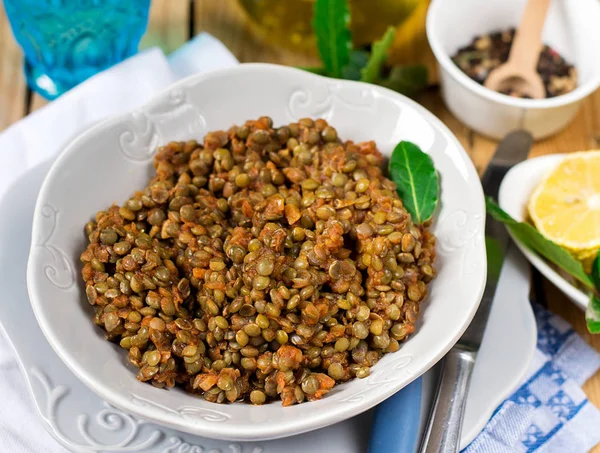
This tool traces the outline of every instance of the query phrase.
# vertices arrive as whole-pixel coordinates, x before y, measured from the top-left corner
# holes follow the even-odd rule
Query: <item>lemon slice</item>
[[[565,158],[543,181],[534,192],[529,204],[529,214],[539,232],[547,238],[568,249],[576,256],[579,252],[587,252],[580,255],[587,255],[589,251],[596,250],[600,247],[600,150],[574,153]]]

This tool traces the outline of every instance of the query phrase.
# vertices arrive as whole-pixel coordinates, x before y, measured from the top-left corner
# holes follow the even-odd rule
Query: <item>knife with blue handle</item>
[[[422,378],[420,377],[410,384],[377,406],[374,413],[368,453],[411,453],[416,451],[419,439],[419,427],[421,419],[422,393]]]
[[[494,261],[488,256],[487,278],[481,301],[472,321],[457,343],[453,346],[443,360],[440,381],[420,448],[418,453],[457,453],[459,449],[462,424],[472,371],[484,336],[505,255],[511,241],[504,226],[488,215],[485,224],[486,248],[489,254],[493,251]],[[505,136],[498,146],[482,178],[482,186],[486,196],[497,199],[501,182],[508,170],[518,163],[526,159],[533,142],[531,134],[524,130],[516,130]]]

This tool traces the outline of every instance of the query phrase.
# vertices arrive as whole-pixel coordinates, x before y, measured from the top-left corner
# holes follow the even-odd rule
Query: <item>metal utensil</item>
[[[445,357],[439,386],[432,406],[432,410],[419,453],[453,453],[459,451],[462,423],[470,379],[478,351],[481,344],[499,277],[501,265],[510,240],[503,225],[487,216],[485,229],[489,252],[490,248],[500,255],[495,262],[496,266],[488,266],[487,280],[480,305],[471,323],[463,335]],[[516,164],[526,159],[533,140],[532,135],[521,129],[508,134],[500,143],[482,179],[482,183],[485,195],[497,198],[501,181],[509,169]],[[492,261],[488,258],[488,264]]]

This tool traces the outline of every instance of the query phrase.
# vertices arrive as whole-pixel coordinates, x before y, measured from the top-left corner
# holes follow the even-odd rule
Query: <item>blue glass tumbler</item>
[[[4,0],[5,9],[15,38],[24,51],[24,70],[29,87],[48,99],[54,99],[80,82],[136,53],[141,38],[147,28],[150,0]]]

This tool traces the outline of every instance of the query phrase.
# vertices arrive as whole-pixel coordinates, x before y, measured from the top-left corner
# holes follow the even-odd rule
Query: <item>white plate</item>
[[[499,200],[500,207],[515,219],[523,222],[527,216],[527,207],[532,194],[543,179],[566,155],[562,154],[555,154],[526,160],[512,168],[505,177],[500,187]],[[547,261],[523,245],[518,239],[513,236],[515,242],[526,257],[541,273],[564,293],[584,311],[587,307],[589,296],[574,286],[549,265]]]
[[[195,76],[179,82],[142,109],[96,125],[72,142],[53,165],[41,189],[34,214],[32,242],[27,278],[32,307],[47,340],[69,368],[100,397],[125,411],[181,431],[228,440],[264,440],[297,434],[335,423],[365,411],[392,394],[432,367],[452,346],[466,328],[479,304],[485,281],[486,258],[483,237],[484,213],[483,195],[477,173],[461,145],[438,119],[414,102],[390,90],[373,85],[325,78],[291,68],[261,64],[249,64]],[[86,243],[81,228],[97,211],[145,186],[152,171],[151,159],[157,144],[191,138],[202,139],[206,132],[227,127],[261,115],[270,115],[278,125],[303,117],[326,117],[338,130],[341,137],[358,141],[373,139],[387,156],[400,140],[411,140],[431,155],[441,176],[441,213],[433,229],[438,239],[438,273],[416,332],[397,353],[386,355],[374,368],[371,376],[338,386],[320,401],[283,408],[278,402],[258,407],[245,404],[215,405],[177,389],[161,390],[139,382],[126,360],[124,351],[104,340],[101,330],[92,325],[90,308],[80,283],[78,258]]]
[[[37,324],[28,300],[25,282],[26,261],[31,239],[31,224],[36,195],[49,166],[49,162],[30,170],[14,184],[0,203],[0,211],[11,222],[0,222],[0,286],[3,290],[0,302],[0,324],[14,349],[35,404],[46,428],[60,443],[73,452],[89,453],[93,452],[196,453],[260,453],[287,453],[304,453],[310,444],[312,453],[365,453],[371,418],[371,411],[332,426],[294,437],[260,443],[244,443],[234,447],[228,442],[211,440],[179,432],[147,422],[111,407],[86,387],[60,360],[48,344]],[[494,301],[488,326],[476,365],[468,397],[461,441],[463,448],[478,434],[498,404],[512,393],[528,367],[535,347],[536,325],[528,299],[529,285],[529,270],[524,258],[513,250],[501,275],[498,293]],[[423,375],[422,420],[428,414],[437,376],[435,369]],[[511,325],[511,335],[506,335],[506,325]]]

